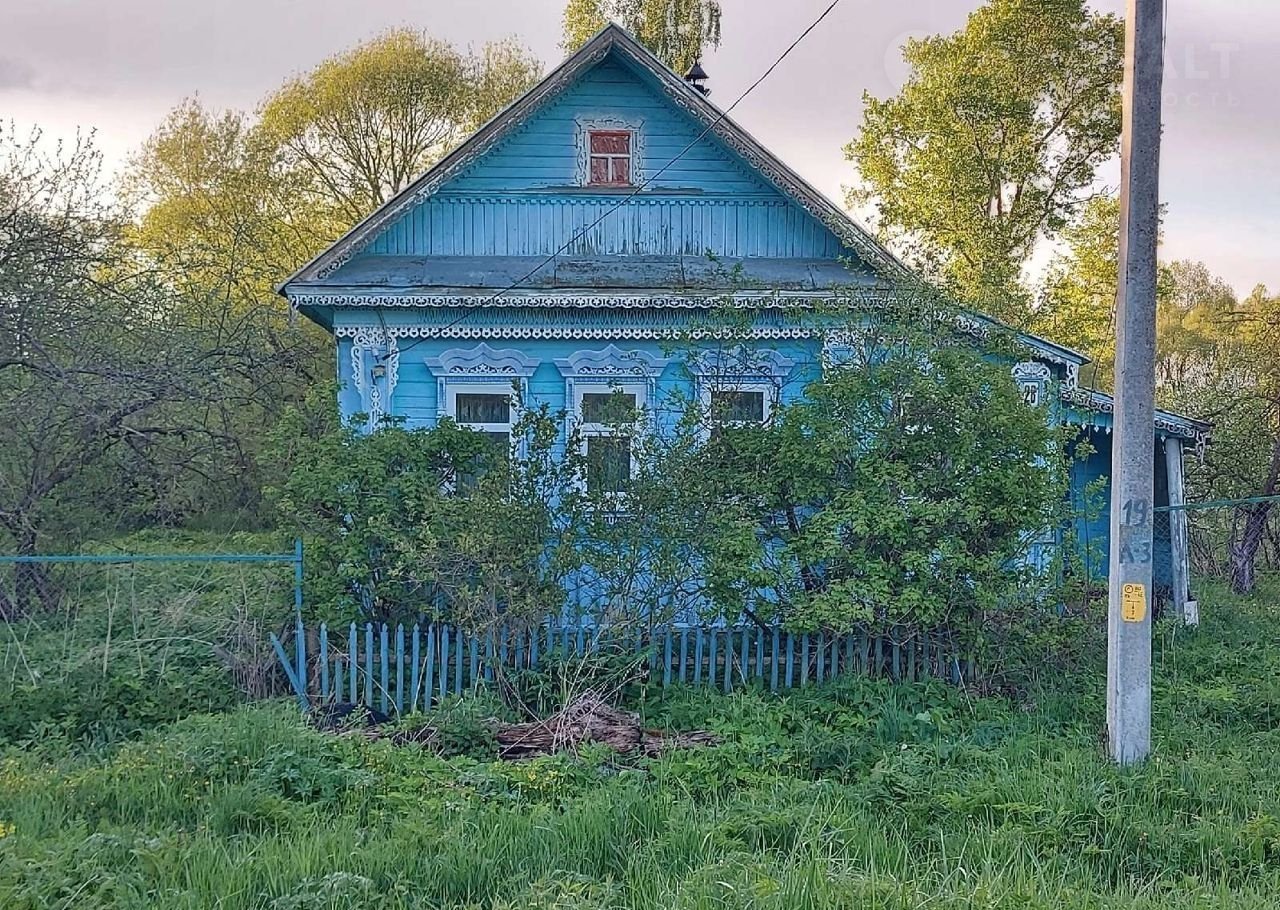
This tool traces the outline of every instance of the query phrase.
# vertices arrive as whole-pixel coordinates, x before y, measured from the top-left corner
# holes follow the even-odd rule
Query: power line
[[[832,0],[822,13],[807,26],[756,80],[752,83],[726,108],[696,136],[658,170],[649,175],[628,194],[603,212],[592,222],[577,231],[552,253],[509,285],[474,305],[456,319],[437,329],[436,333],[448,331],[460,324],[479,308],[490,305],[522,285],[548,264],[552,262],[615,212],[626,205],[690,151],[727,118],[729,114],[761,84],[765,81],[798,45],[835,9],[841,0]],[[426,339],[420,339],[405,347],[400,353],[409,350]],[[389,353],[379,359],[385,361]]]

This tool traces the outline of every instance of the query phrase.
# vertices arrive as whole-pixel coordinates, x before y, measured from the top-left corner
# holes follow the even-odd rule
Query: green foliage
[[[210,342],[199,319],[170,304],[164,280],[140,262],[130,241],[126,214],[101,180],[101,157],[86,138],[65,146],[42,142],[38,131],[25,137],[0,129],[0,363],[0,551],[28,554],[71,546],[96,532],[115,533],[146,523],[165,522],[209,503],[194,491],[191,477],[204,477],[203,489],[226,493],[237,484],[213,478],[212,466],[225,464],[230,446],[224,434],[211,428],[229,401],[221,380],[228,365],[225,351]],[[36,607],[50,607],[57,598],[42,567],[29,564],[17,571],[16,592],[0,590],[0,616],[16,616]]]
[[[574,52],[611,20],[617,21],[676,73],[683,74],[699,59],[708,47],[718,47],[721,39],[721,4],[715,0],[568,0],[563,16],[563,36],[561,46],[567,52]]]
[[[326,60],[309,73],[286,84],[263,103],[257,131],[277,156],[276,167],[301,181],[308,194],[348,225],[364,217],[437,161],[461,139],[538,80],[542,64],[514,40],[486,45],[479,54],[465,53],[423,32],[401,27]]]
[[[620,517],[613,531],[644,541],[645,565],[651,573],[673,572],[648,580],[656,591],[680,591],[700,571],[712,613],[780,618],[796,630],[907,626],[981,629],[1002,609],[1024,610],[1037,587],[1023,567],[1032,536],[1058,522],[1065,481],[1059,449],[1042,413],[1023,404],[995,342],[989,351],[955,329],[952,312],[923,300],[904,305],[902,312],[846,313],[830,330],[831,349],[843,352],[805,385],[804,397],[778,405],[763,426],[720,427],[698,402],[689,405],[679,426],[641,455],[642,472],[631,488],[635,517]]]
[[[593,751],[513,763],[436,755],[420,747],[323,733],[305,725],[290,702],[264,703],[217,716],[188,718],[114,749],[79,752],[53,737],[0,754],[0,905],[21,909],[65,905],[110,908],[268,907],[667,908],[985,907],[994,910],[1076,907],[1177,910],[1273,908],[1280,893],[1280,752],[1274,712],[1280,664],[1273,630],[1277,619],[1274,579],[1265,596],[1249,601],[1207,588],[1202,629],[1159,627],[1155,641],[1155,757],[1137,769],[1114,767],[1097,744],[1104,713],[1101,656],[1078,676],[1061,678],[1021,706],[946,688],[855,679],[780,696],[683,690],[638,705],[650,727],[712,729],[721,743],[642,760]]]
[[[509,713],[504,704],[484,691],[478,691],[466,696],[449,696],[433,708],[427,719],[436,733],[429,745],[433,751],[445,758],[465,756],[478,760],[492,760],[497,757],[498,747],[494,729],[494,721],[506,719]],[[411,717],[402,725],[413,730],[425,718]]]
[[[1087,355],[1093,362],[1082,371],[1081,382],[1092,388],[1111,389],[1115,339],[1114,315],[1117,291],[1119,200],[1112,196],[1100,196],[1086,203],[1077,219],[1062,232],[1068,251],[1057,258],[1046,276],[1041,302],[1035,313],[1033,328],[1037,333]]]
[[[966,26],[952,35],[908,40],[903,53],[912,73],[898,95],[885,101],[866,95],[861,134],[846,147],[846,156],[856,163],[864,184],[852,193],[852,202],[875,204],[883,233],[904,243],[916,264],[945,280],[956,292],[988,313],[1017,322],[1026,318],[1028,302],[1019,275],[1039,238],[1056,235],[1075,215],[1099,165],[1115,153],[1119,137],[1123,30],[1118,18],[1091,12],[1084,0],[990,0],[969,16]]]
[[[507,622],[538,621],[564,603],[563,576],[575,563],[576,459],[559,457],[557,442],[560,422],[544,408],[525,412],[512,430],[514,453],[502,452],[488,437],[445,420],[433,428],[384,427],[368,434],[351,426],[308,434],[304,415],[295,411],[277,429],[283,480],[274,494],[281,515],[306,535],[311,565],[322,569],[308,573],[308,603],[323,616],[346,619],[410,620],[421,615],[447,619],[472,627],[492,623],[501,614]]]

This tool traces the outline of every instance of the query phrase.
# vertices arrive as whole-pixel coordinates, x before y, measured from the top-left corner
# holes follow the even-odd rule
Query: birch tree
[[[1039,240],[1056,235],[1077,216],[1090,194],[1098,166],[1116,153],[1121,129],[1120,109],[1123,27],[1117,17],[1090,12],[1084,0],[988,0],[956,33],[908,41],[902,52],[912,71],[897,96],[880,100],[867,93],[860,133],[845,149],[847,158],[855,163],[862,180],[849,194],[851,204],[874,205],[881,235],[895,243],[915,265],[945,282],[952,291],[997,316],[1019,322],[1026,319],[1029,301],[1019,274]]]
[[[708,47],[719,47],[721,39],[721,4],[716,0],[569,0],[564,11],[562,47],[567,53],[576,50],[611,20],[619,23],[675,72],[683,74],[701,57]]]

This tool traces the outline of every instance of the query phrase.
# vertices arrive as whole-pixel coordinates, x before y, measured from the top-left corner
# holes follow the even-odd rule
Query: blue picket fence
[[[651,683],[717,686],[727,692],[737,687],[753,686],[773,691],[809,686],[850,674],[905,680],[939,678],[958,683],[972,674],[972,665],[948,636],[935,632],[869,634],[865,632],[793,634],[774,627],[709,625],[702,627],[675,625],[622,630],[604,626],[546,624],[522,630],[504,628],[473,635],[448,624],[412,625],[354,624],[336,632],[323,623],[309,631],[300,619],[296,620],[291,648],[274,633],[270,639],[289,683],[304,711],[316,704],[353,704],[395,715],[427,710],[447,696],[492,683],[501,672],[535,669],[548,661],[575,659],[607,651],[629,653],[647,667]]]

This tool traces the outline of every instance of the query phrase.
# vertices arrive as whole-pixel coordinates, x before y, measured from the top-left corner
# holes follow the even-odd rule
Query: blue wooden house
[[[627,467],[625,446],[597,421],[602,397],[618,392],[649,408],[676,389],[705,397],[724,395],[741,420],[767,420],[773,405],[800,392],[822,363],[822,342],[796,313],[842,295],[891,295],[915,282],[908,270],[876,240],[619,27],[610,25],[434,167],[287,280],[281,290],[295,308],[335,335],[341,414],[399,418],[409,426],[429,425],[445,416],[492,435],[507,434],[513,422],[513,381],[529,402],[546,403],[577,424],[589,455]],[[1043,339],[1023,335],[1024,359],[1009,366],[1029,405],[1043,407],[1047,420],[1077,424],[1097,449],[1073,479],[1077,495],[1110,470],[1111,398],[1080,386],[1082,355]],[[750,367],[735,372],[730,390],[705,380],[724,365],[674,362],[668,343],[727,299],[749,316]],[[1180,500],[1183,451],[1205,446],[1207,425],[1160,412],[1151,433],[1159,452],[1158,505]],[[1169,568],[1185,561],[1185,542],[1172,550],[1166,535],[1156,573],[1185,596],[1186,580],[1175,585]],[[1104,514],[1081,525],[1081,536],[1105,549],[1109,522]],[[991,323],[974,315],[976,332]]]

